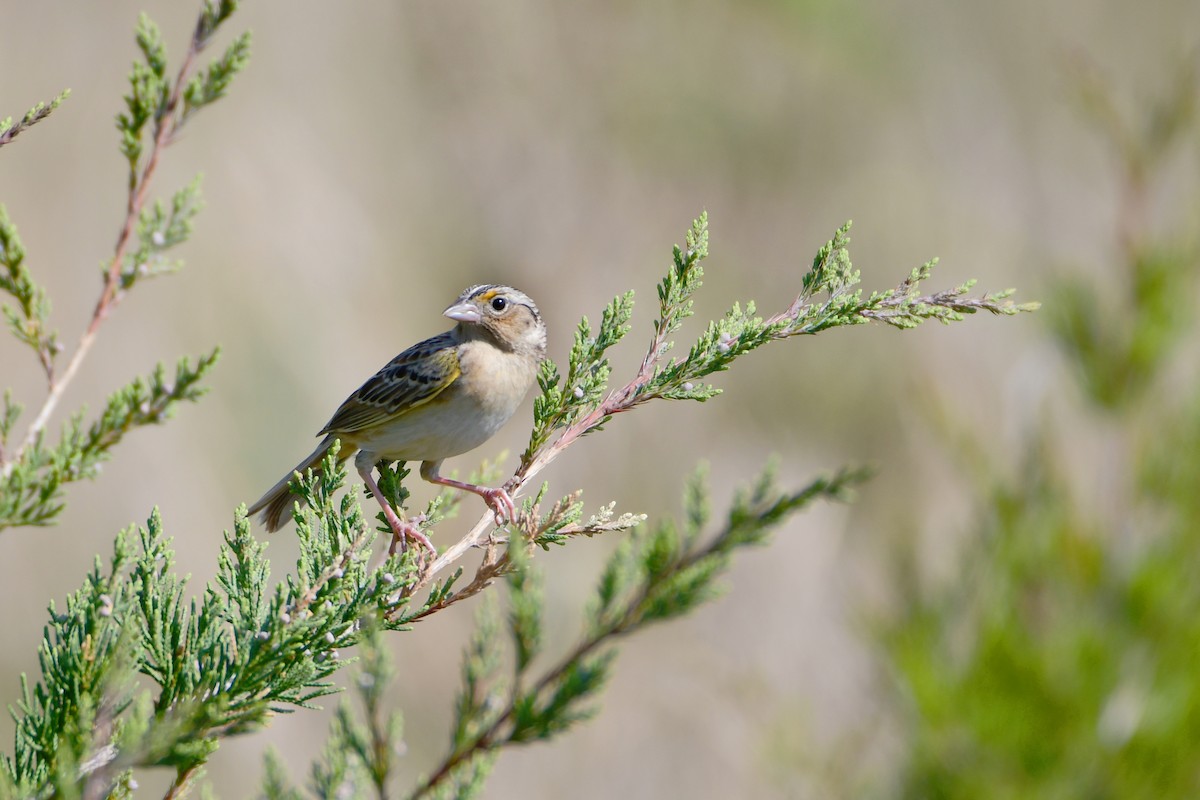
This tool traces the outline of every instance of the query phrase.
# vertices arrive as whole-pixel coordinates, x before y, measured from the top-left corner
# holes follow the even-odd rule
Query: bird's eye
[[[494,311],[499,312],[504,311],[507,306],[507,300],[503,297],[497,297],[492,300],[490,304]]]

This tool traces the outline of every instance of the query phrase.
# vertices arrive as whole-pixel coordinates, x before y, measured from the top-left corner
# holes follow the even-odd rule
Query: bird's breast
[[[477,405],[481,413],[489,417],[500,417],[500,426],[510,418],[522,401],[533,383],[536,371],[536,363],[528,357],[500,350],[492,345],[476,342],[471,346],[462,347],[459,354],[461,374],[456,387]]]
[[[439,460],[464,453],[481,445],[494,435],[512,416],[523,400],[534,380],[537,365],[533,360],[493,348],[465,347],[459,353],[461,374],[457,380],[437,397],[390,422],[367,431],[359,439],[359,446],[387,459],[413,461]]]

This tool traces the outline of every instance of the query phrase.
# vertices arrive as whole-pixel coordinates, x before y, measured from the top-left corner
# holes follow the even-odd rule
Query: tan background
[[[1161,86],[1200,33],[1200,4],[1163,0],[1153,12],[1122,2],[1003,3],[665,2],[249,3],[230,26],[254,29],[254,59],[227,99],[200,115],[165,158],[155,186],[163,196],[203,170],[206,201],[180,275],[140,286],[110,320],[64,406],[96,405],[129,376],[220,343],[225,350],[207,397],[164,428],[132,434],[96,483],[72,487],[58,527],[0,534],[0,698],[15,699],[19,671],[33,672],[46,602],[72,591],[115,532],[160,506],[196,593],[213,572],[219,541],[237,503],[252,500],[312,446],[310,437],[344,396],[400,348],[444,328],[439,312],[468,283],[508,281],[535,296],[551,328],[551,356],[563,363],[574,323],[629,287],[642,301],[628,345],[616,357],[618,377],[629,374],[649,333],[655,284],[693,215],[709,210],[713,245],[696,324],[749,297],[768,313],[788,303],[812,254],[846,218],[855,218],[853,254],[868,289],[892,285],[918,263],[939,254],[938,288],[975,276],[989,290],[1015,284],[1034,299],[1058,270],[1109,268],[1114,182],[1107,151],[1073,111],[1065,63],[1084,53],[1131,98]],[[707,459],[719,504],[773,452],[789,485],[842,463],[876,463],[880,472],[853,509],[818,508],[783,529],[770,549],[744,555],[727,581],[729,595],[690,618],[628,641],[597,720],[556,741],[503,756],[487,797],[826,797],[884,789],[902,736],[887,705],[888,683],[860,634],[863,616],[888,605],[882,567],[895,543],[915,539],[932,570],[952,563],[946,543],[965,525],[970,502],[924,405],[937,396],[955,424],[995,433],[1007,448],[1068,383],[1036,317],[906,332],[863,328],[770,346],[718,380],[729,392],[707,405],[650,405],[576,447],[548,473],[554,494],[582,486],[588,499],[658,516],[676,513],[684,474]],[[0,152],[0,197],[21,229],[35,275],[49,287],[64,340],[73,342],[91,309],[123,210],[124,173],[113,126],[130,60],[138,3],[10,3],[0,25],[0,115],[20,113],[69,85],[74,95],[54,116]],[[472,620],[463,607],[394,640],[404,680],[393,693],[406,714],[409,776],[428,769],[445,746],[460,649]],[[324,740],[326,715],[304,711],[221,748],[209,771],[218,796],[252,796],[268,744],[281,749],[297,777]],[[551,598],[551,648],[567,646],[608,543],[596,539],[542,557]],[[31,406],[43,397],[32,357],[0,338],[0,378]],[[177,57],[190,30],[195,4],[158,2],[148,5]],[[1153,210],[1164,227],[1186,217],[1195,152]],[[479,457],[522,448],[529,405]],[[277,577],[296,554],[287,531],[271,540]],[[12,721],[1,719],[0,738],[10,749]]]

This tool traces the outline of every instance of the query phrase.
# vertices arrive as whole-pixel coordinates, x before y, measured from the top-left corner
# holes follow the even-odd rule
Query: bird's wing
[[[365,383],[342,404],[318,435],[330,433],[350,433],[374,427],[400,416],[431,401],[451,385],[461,375],[456,345],[457,341],[450,331],[417,344],[397,356]]]

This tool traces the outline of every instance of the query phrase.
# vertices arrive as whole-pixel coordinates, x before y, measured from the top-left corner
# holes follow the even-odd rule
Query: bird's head
[[[444,311],[445,316],[457,322],[464,333],[486,336],[504,349],[533,356],[540,361],[546,356],[546,329],[536,305],[530,297],[517,289],[502,285],[488,284],[474,286],[465,290],[453,304]]]

